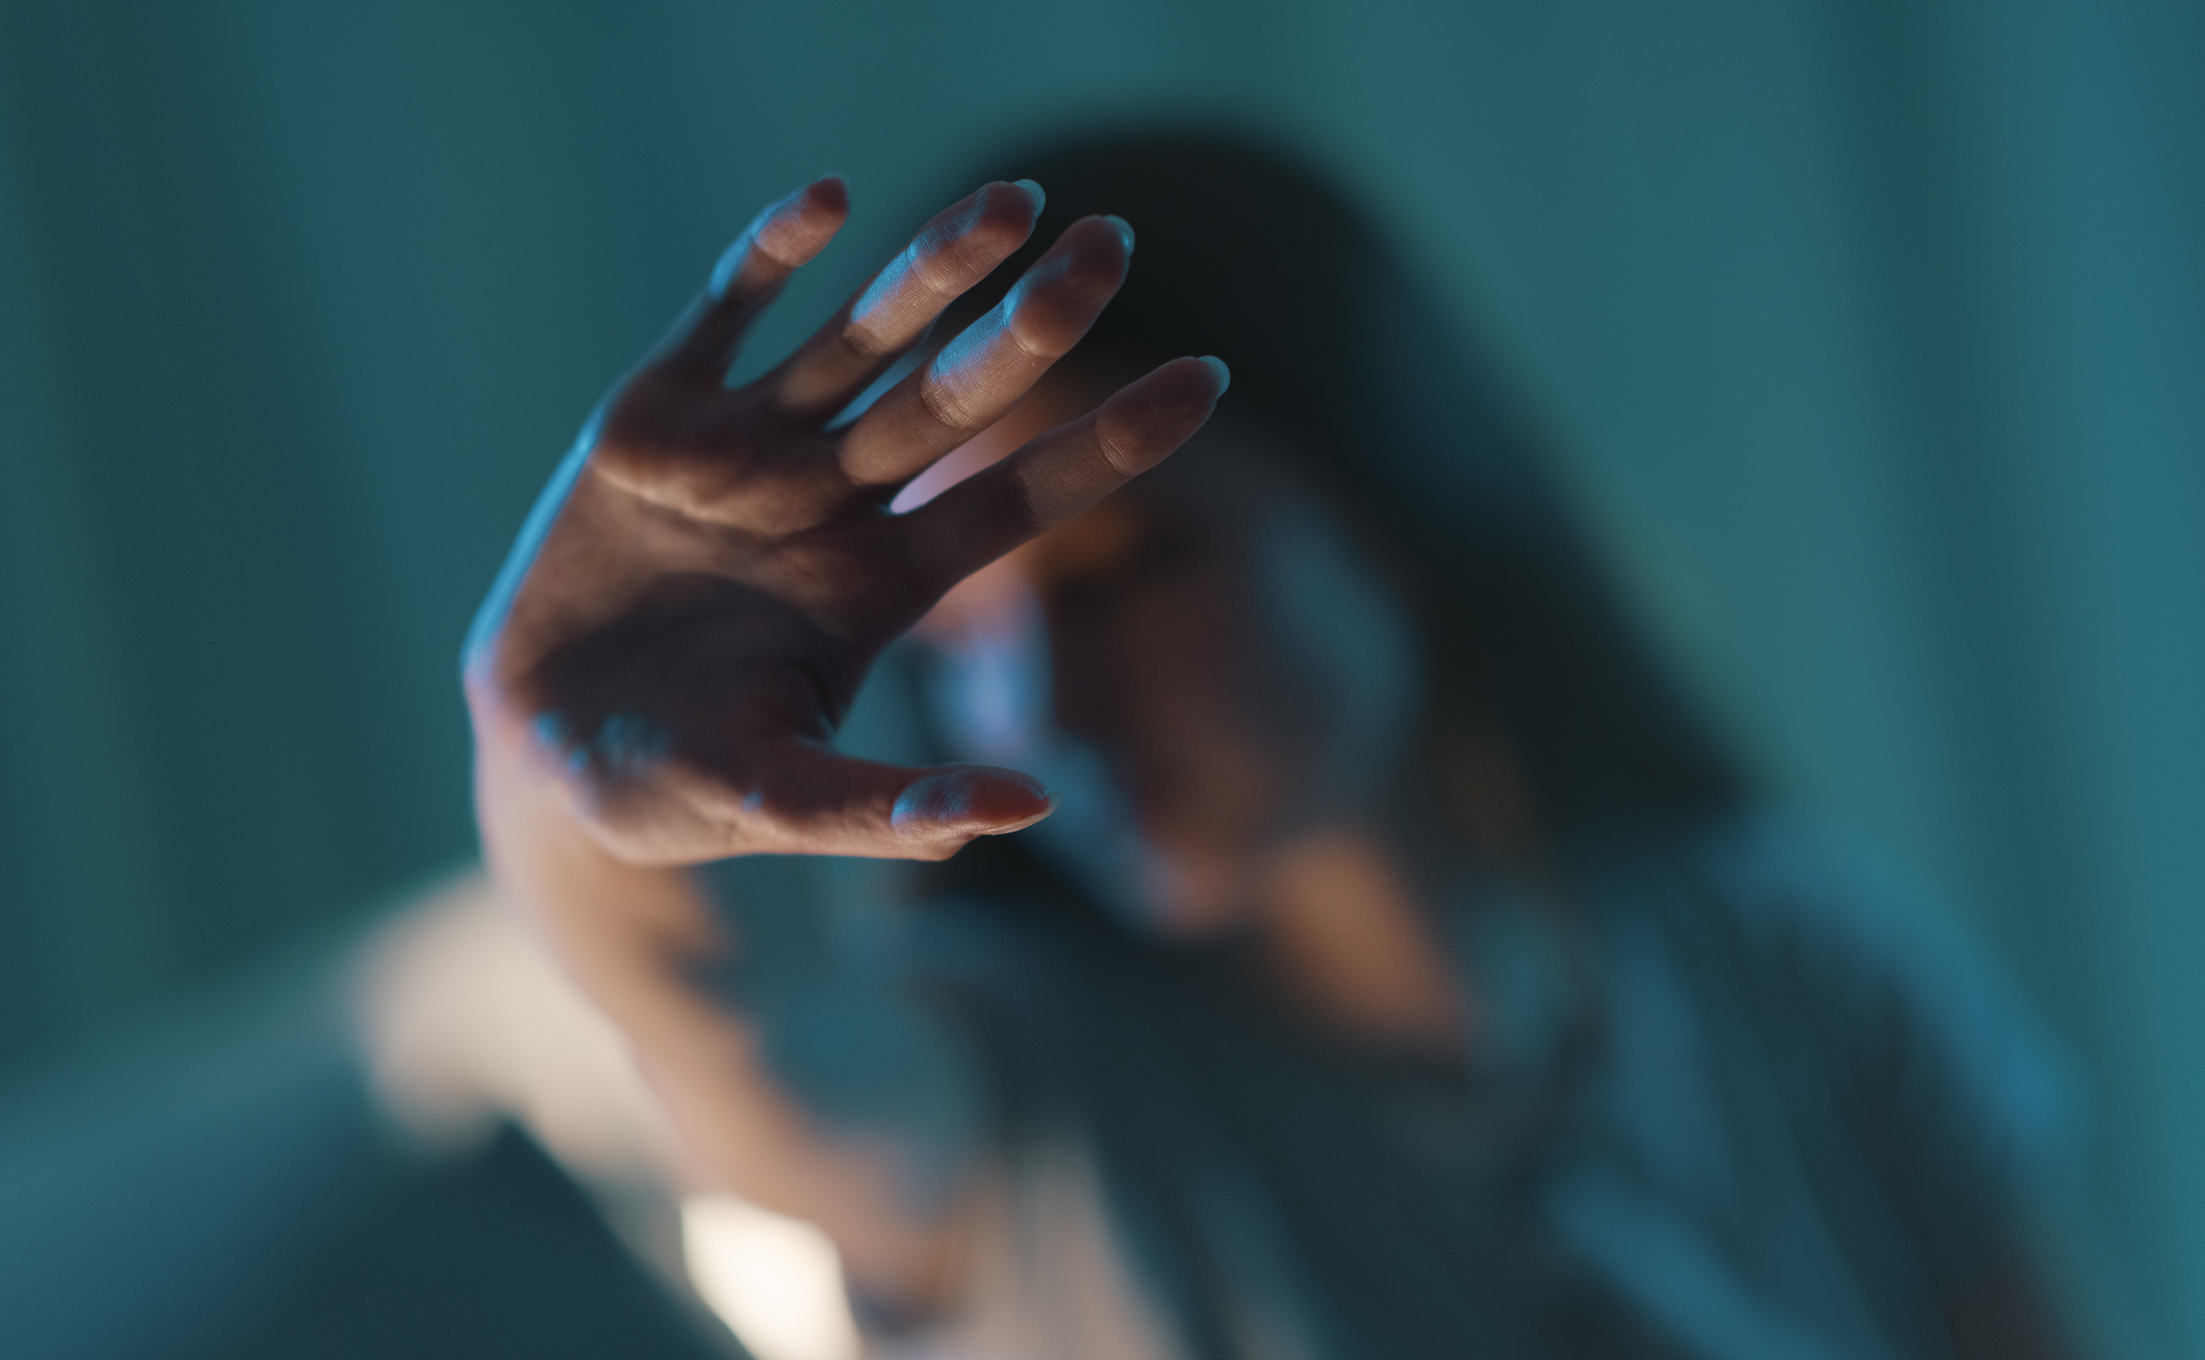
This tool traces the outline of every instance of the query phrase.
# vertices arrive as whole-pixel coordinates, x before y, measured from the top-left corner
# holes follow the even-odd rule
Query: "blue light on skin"
[[[925,230],[880,271],[852,305],[850,313],[852,327],[865,332],[885,331],[898,339],[911,331],[909,318],[886,314],[887,305],[898,296],[922,261],[974,230],[985,216],[985,205],[977,195],[964,211]],[[907,297],[903,305],[908,312],[938,305],[939,299],[929,290],[921,289]],[[1034,202],[1033,212],[1037,215],[1046,196],[1029,180],[1017,184]]]
[[[994,406],[996,397],[1008,398],[1011,393],[1000,390],[1001,384],[1023,382],[1024,378],[998,374],[992,379],[998,390],[987,391],[987,364],[989,357],[1013,342],[1009,334],[1014,318],[1028,297],[1057,285],[1079,264],[1076,254],[1050,252],[1030,267],[987,314],[943,345],[928,364],[929,381],[941,391],[977,406]],[[1134,231],[1122,218],[1110,216],[1100,219],[1115,229],[1128,256],[1134,252]],[[1224,364],[1212,359],[1213,368],[1223,374]]]
[[[971,226],[979,213],[978,206],[912,243],[876,276],[851,306],[852,324],[864,329],[893,331],[892,319],[877,315],[883,304],[907,280],[923,250]],[[934,325],[930,321],[908,350],[829,422],[829,429],[850,425],[888,391],[935,355],[929,344]],[[1032,200],[1034,214],[1038,217],[1046,202],[1045,190],[1035,181],[1023,179],[1012,182]]]
[[[666,760],[671,750],[671,736],[662,724],[637,713],[615,713],[603,718],[588,739],[581,738],[563,714],[545,713],[533,720],[532,729],[537,743],[576,778],[585,776],[633,778],[648,774]]]

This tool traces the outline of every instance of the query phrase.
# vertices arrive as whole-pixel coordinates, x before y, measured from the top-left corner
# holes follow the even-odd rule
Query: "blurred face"
[[[1165,933],[1194,936],[1227,930],[1249,918],[1270,875],[1303,839],[1365,818],[1397,766],[1417,713],[1417,662],[1406,614],[1322,504],[1295,483],[1258,437],[1216,425],[1141,482],[962,585],[920,627],[932,651],[929,697],[937,724],[963,759],[1013,766],[1038,775],[1065,799],[1061,811],[1026,834],[1063,871],[1129,920]],[[961,451],[940,480],[985,464],[1066,413],[1020,412]]]

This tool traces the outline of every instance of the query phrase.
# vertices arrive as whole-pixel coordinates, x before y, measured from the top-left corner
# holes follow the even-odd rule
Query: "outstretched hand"
[[[607,398],[535,508],[468,640],[465,677],[479,743],[527,762],[611,854],[635,864],[682,864],[756,852],[943,858],[977,835],[1016,830],[1054,806],[1036,780],[994,767],[900,768],[835,753],[831,740],[875,657],[957,581],[1038,533],[1074,516],[1170,453],[1205,421],[1226,380],[1216,360],[1175,359],[906,515],[888,508],[906,482],[1002,416],[1079,340],[1124,280],[1133,240],[1123,222],[1093,216],[1073,223],[997,305],[846,425],[834,419],[924,336],[941,310],[1007,258],[1030,236],[1040,202],[1025,187],[992,182],[941,214],[784,363],[741,389],[723,383],[743,334],[794,271],[821,251],[847,218],[847,186],[830,176],[768,207],[723,258],[706,290],[662,345]]]

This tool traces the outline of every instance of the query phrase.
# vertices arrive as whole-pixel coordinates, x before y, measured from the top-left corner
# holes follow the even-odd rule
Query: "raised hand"
[[[941,309],[1011,255],[1030,235],[1040,203],[1025,187],[993,182],[942,213],[787,361],[739,390],[723,385],[743,333],[795,270],[818,253],[847,218],[847,186],[828,177],[768,207],[724,256],[707,289],[666,340],[605,402],[538,503],[469,636],[466,685],[485,759],[515,759],[552,784],[598,843],[628,863],[676,865],[753,852],[942,858],[976,835],[1018,829],[1053,806],[1036,780],[987,766],[904,769],[838,755],[830,741],[874,658],[956,581],[1036,534],[1079,513],[1171,452],[1205,421],[1226,380],[1216,360],[1175,359],[907,515],[888,508],[908,480],[1000,417],[1081,337],[1123,281],[1133,241],[1123,223],[1093,216],[1072,224],[999,304],[846,425],[834,418],[924,336]]]

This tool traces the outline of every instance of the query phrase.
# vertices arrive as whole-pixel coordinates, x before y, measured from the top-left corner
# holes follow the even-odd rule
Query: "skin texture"
[[[843,429],[827,422],[919,338],[942,305],[1024,241],[1032,200],[1012,185],[991,185],[946,211],[787,362],[740,392],[719,385],[743,326],[842,220],[843,186],[829,179],[766,210],[665,344],[613,393],[543,497],[471,636],[464,673],[477,736],[477,809],[494,869],[533,914],[572,974],[625,1031],[708,1180],[827,1229],[867,1291],[922,1307],[955,1293],[961,1223],[911,1211],[896,1195],[896,1150],[827,1140],[763,1069],[751,1025],[690,981],[737,947],[682,866],[749,852],[942,858],[972,838],[1028,826],[1053,806],[1031,778],[988,766],[909,770],[840,758],[826,744],[874,656],[961,578],[1052,528],[1057,531],[996,573],[1046,571],[1059,587],[1110,567],[1134,545],[1124,513],[1081,514],[1193,434],[1221,390],[1211,365],[1179,360],[1113,393],[1078,374],[1022,405],[1028,388],[1077,338],[1125,274],[1124,234],[1104,218],[1077,222],[998,309]],[[1070,706],[1073,725],[1149,765],[1197,731],[1224,733],[1176,763],[1176,793],[1151,803],[1143,825],[1194,882],[1210,882],[1157,926],[1197,935],[1275,915],[1279,985],[1319,1020],[1379,1042],[1450,1048],[1462,1042],[1462,1008],[1388,848],[1338,809],[1280,835],[1276,794],[1310,781],[1273,760],[1266,734],[1221,721],[1251,695],[1230,648],[1203,662],[1180,644],[1241,603],[1248,585],[1229,571],[1197,574],[1174,606],[1127,609],[1133,631],[1083,629],[1096,661],[1117,657]],[[886,513],[907,482],[953,448],[959,457],[908,515]],[[1128,727],[1095,702],[1094,689],[1150,695],[1150,718]],[[1228,519],[1214,482],[1196,513]]]
[[[1344,632],[1324,618],[1384,616],[1383,599],[1301,611],[1263,546],[1289,525],[1297,553],[1353,577],[1352,552],[1328,543],[1323,508],[1267,468],[1261,449],[1221,428],[1201,457],[1106,499],[1196,434],[1224,389],[1222,365],[1182,358],[1114,390],[1090,372],[1051,373],[1126,277],[1133,240],[1121,222],[1089,217],[1072,225],[1003,303],[849,423],[835,418],[1033,230],[1035,200],[1017,185],[990,183],[939,215],[787,361],[740,390],[722,384],[745,328],[847,217],[847,187],[827,178],[761,212],[670,335],[607,397],[539,502],[468,639],[464,679],[476,736],[478,813],[492,867],[588,994],[622,1027],[706,1181],[825,1229],[863,1292],[918,1314],[956,1299],[969,1227],[958,1195],[922,1212],[900,1195],[898,1149],[831,1138],[772,1079],[751,1021],[695,980],[740,948],[686,869],[730,854],[791,853],[942,859],[973,839],[1032,826],[1055,806],[1036,779],[992,765],[897,768],[836,755],[832,735],[881,648],[910,628],[945,650],[1000,624],[1021,598],[1043,605],[1056,677],[1054,724],[1112,756],[1149,858],[1150,930],[1186,937],[1245,931],[1282,996],[1336,1034],[1376,1046],[1458,1054],[1477,1032],[1476,998],[1463,993],[1426,926],[1413,861],[1384,823],[1415,694],[1388,691],[1385,633]],[[2059,1355],[2034,1278],[2018,1254],[1950,1301],[1959,1355]],[[1529,860],[1538,835],[1516,770],[1498,739],[1457,760],[1465,840],[1505,862]],[[1172,571],[1146,571],[1167,539]]]
[[[1000,417],[1082,334],[1125,277],[1132,239],[1123,224],[1097,217],[1076,221],[998,306],[846,426],[830,421],[922,337],[943,306],[1015,250],[1031,231],[1037,202],[1021,187],[993,182],[946,210],[786,362],[741,390],[722,384],[745,328],[847,218],[847,186],[829,177],[770,205],[725,255],[706,290],[660,346],[608,396],[539,502],[469,636],[463,675],[476,737],[478,816],[491,862],[580,983],[627,1033],[707,1179],[827,1229],[859,1282],[891,1298],[937,1299],[953,1279],[959,1223],[909,1211],[895,1192],[894,1150],[828,1141],[765,1073],[748,1019],[717,1009],[691,979],[740,943],[728,938],[682,867],[731,855],[766,852],[943,858],[974,837],[1028,826],[1053,807],[1037,782],[1010,771],[965,766],[915,771],[839,757],[828,744],[875,655],[967,573],[1081,511],[1169,454],[1205,421],[1224,385],[1223,364],[1189,358],[1164,365],[909,516],[886,509],[905,481]]]
[[[662,347],[615,392],[539,505],[469,644],[465,678],[475,718],[542,762],[592,836],[624,862],[675,865],[758,852],[941,858],[976,834],[1010,829],[1046,814],[1044,791],[1008,771],[895,769],[836,756],[827,744],[875,656],[960,578],[1035,534],[1072,517],[1168,454],[1203,422],[1222,387],[1222,368],[1189,358],[1166,365],[913,514],[891,515],[886,506],[908,479],[1000,417],[1082,334],[1125,277],[1130,239],[1101,217],[1077,221],[995,309],[845,427],[829,420],[921,337],[939,309],[1025,241],[1036,205],[1020,187],[991,183],[933,220],[905,253],[780,367],[739,391],[721,385],[743,331],[794,270],[824,246],[848,212],[845,186],[828,178],[770,207],[729,253],[709,289]]]

